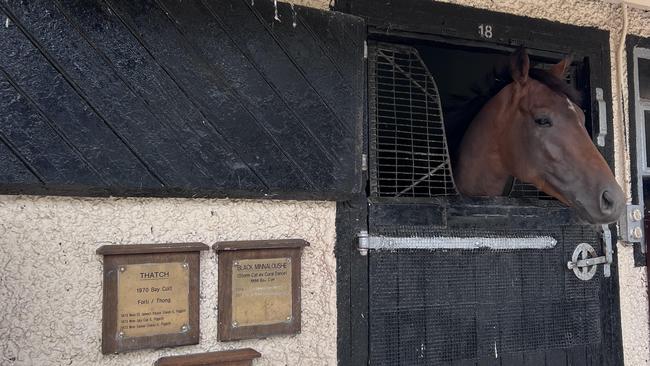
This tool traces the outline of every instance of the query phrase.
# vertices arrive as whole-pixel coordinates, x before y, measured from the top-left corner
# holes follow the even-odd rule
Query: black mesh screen
[[[370,114],[371,119],[370,136],[371,190],[374,195],[385,197],[429,197],[439,195],[456,194],[451,173],[449,154],[445,136],[441,104],[435,81],[420,58],[418,52],[414,48],[382,44],[370,45],[369,54],[370,60],[369,64]]]
[[[516,237],[553,236],[558,242],[554,249],[478,250],[420,250],[370,251],[370,356],[372,365],[434,365],[457,360],[469,360],[523,351],[567,348],[575,346],[600,343],[601,337],[599,292],[601,271],[590,281],[580,281],[565,266],[577,243],[586,242],[600,249],[598,234],[591,227],[566,226],[555,229],[508,231],[508,235]],[[500,236],[504,233],[480,229],[441,231],[437,235],[456,236]]]

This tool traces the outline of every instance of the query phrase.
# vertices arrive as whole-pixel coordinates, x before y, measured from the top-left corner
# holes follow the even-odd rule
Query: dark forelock
[[[529,76],[545,85],[555,92],[565,96],[571,100],[571,101],[579,106],[581,106],[582,99],[579,91],[569,84],[564,80],[557,77],[548,71],[546,70],[536,68],[532,68],[529,72]]]

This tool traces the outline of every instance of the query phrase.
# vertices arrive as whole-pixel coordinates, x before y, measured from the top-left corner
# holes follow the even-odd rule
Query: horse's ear
[[[512,79],[516,82],[522,84],[527,81],[530,67],[530,61],[527,53],[525,49],[521,47],[510,56],[510,70]]]
[[[563,59],[563,60],[552,66],[549,70],[549,72],[559,79],[564,79],[564,77],[572,61],[572,56],[568,56]]]

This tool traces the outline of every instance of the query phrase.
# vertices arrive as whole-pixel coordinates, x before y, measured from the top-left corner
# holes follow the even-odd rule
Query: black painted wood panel
[[[176,137],[183,140],[183,146],[193,158],[207,172],[228,172],[222,176],[214,176],[219,184],[223,184],[232,179],[238,179],[242,187],[249,189],[262,189],[263,184],[252,172],[244,166],[212,124],[207,122],[207,118],[187,95],[177,82],[129,32],[116,16],[112,16],[108,7],[103,3],[75,0],[64,0],[56,3],[59,8],[80,32],[85,35],[100,56],[104,57],[128,87],[146,103],[156,119],[163,121]],[[83,14],[83,17],[73,17],[72,14]]]
[[[49,124],[47,119],[39,111],[32,107],[25,96],[20,93],[6,78],[0,78],[0,103],[4,106],[0,120],[0,131],[6,140],[15,148],[13,152],[24,158],[27,164],[32,167],[39,166],[39,174],[45,181],[63,184],[99,184],[103,182],[96,172],[70,144]]]
[[[33,193],[99,195],[217,196],[339,199],[360,192],[364,73],[363,50],[364,24],[358,17],[281,4],[278,9],[281,21],[274,20],[273,2],[253,4],[244,0],[195,1],[151,0],[134,2],[123,0],[38,0],[27,2],[12,0],[0,3],[0,17],[9,19],[8,26],[0,28],[0,107],[11,111],[0,133],[1,151],[7,156],[0,158],[0,193]]]
[[[22,162],[12,150],[12,148],[6,140],[4,136],[0,134],[0,179],[10,184],[18,184],[22,182],[27,182],[34,184],[42,182],[30,169],[27,162]]]
[[[29,99],[32,107],[46,114],[51,126],[57,128],[60,132],[99,173],[102,179],[96,185],[103,181],[110,185],[122,185],[130,181],[139,181],[145,187],[160,186],[160,182],[150,174],[142,163],[125,144],[121,142],[120,137],[92,108],[57,69],[58,65],[52,64],[30,40],[24,31],[10,21],[9,26],[0,28],[0,69],[2,76],[14,86],[14,92],[21,91],[22,95]],[[39,154],[46,155],[50,154],[44,146],[39,146],[35,140],[29,141]],[[75,176],[65,177],[66,173],[61,171],[62,177],[56,177],[56,180],[46,179],[42,183],[50,185]],[[15,151],[17,158],[24,161],[32,160],[31,154]],[[33,167],[35,175],[46,176],[40,171],[48,168],[37,164]],[[13,116],[20,122],[26,123],[30,117],[25,114]],[[62,157],[69,160],[78,159],[78,155],[70,154]],[[20,133],[21,126],[17,124],[15,133]],[[8,108],[7,102],[2,102],[3,110]],[[15,141],[20,145],[25,141]],[[31,183],[27,179],[23,183]],[[77,182],[83,184],[89,182]]]

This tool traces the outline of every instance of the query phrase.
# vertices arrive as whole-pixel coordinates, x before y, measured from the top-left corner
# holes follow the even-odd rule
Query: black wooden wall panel
[[[363,42],[366,30],[361,19],[352,16],[281,4],[278,9],[281,22],[274,21],[273,1],[234,0],[200,1],[159,0],[133,1],[119,0],[40,0],[28,1],[10,0],[0,4],[0,18],[9,20],[9,26],[0,27],[0,122],[0,193],[42,193],[140,195],[275,197],[338,199],[360,192],[363,103]]]

